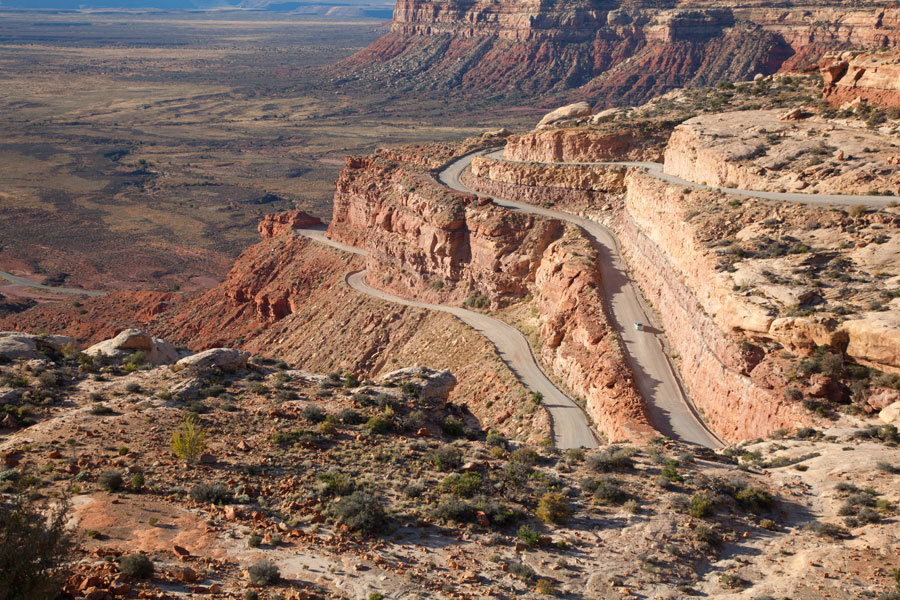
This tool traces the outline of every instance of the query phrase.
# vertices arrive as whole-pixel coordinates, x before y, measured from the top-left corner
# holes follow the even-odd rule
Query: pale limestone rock
[[[582,101],[561,107],[545,115],[537,125],[538,129],[563,121],[589,116],[591,111],[590,105],[586,102]]]
[[[895,368],[900,367],[900,316],[887,312],[867,313],[864,318],[846,321],[842,327],[849,337],[849,341],[846,351],[848,355],[854,358]]]
[[[900,427],[900,402],[896,402],[882,410],[879,414],[879,418],[886,423]]]
[[[624,109],[615,107],[603,110],[595,114],[588,120],[591,125],[595,125],[613,119],[625,112]]]
[[[448,370],[435,370],[424,367],[411,367],[384,374],[375,379],[377,385],[397,385],[407,382],[417,383],[421,388],[421,398],[426,399],[446,399],[457,383],[455,376]]]
[[[12,332],[0,332],[0,356],[10,360],[37,358],[39,355],[37,349],[37,344],[34,336],[27,334]]]
[[[175,347],[167,341],[153,337],[138,329],[125,329],[115,337],[94,345],[85,350],[85,354],[92,356],[104,356],[121,359],[140,351],[144,352],[146,362],[155,365],[171,364],[178,360],[179,354]]]
[[[213,348],[178,360],[175,366],[176,371],[185,369],[190,367],[203,368],[215,367],[225,370],[235,370],[245,368],[250,355],[248,352],[229,348]]]

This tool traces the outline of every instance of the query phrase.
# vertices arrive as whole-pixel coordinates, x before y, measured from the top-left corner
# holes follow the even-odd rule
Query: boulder
[[[175,366],[176,371],[185,369],[190,367],[201,368],[219,368],[225,370],[235,370],[245,368],[250,355],[248,352],[229,348],[213,348],[178,360]]]
[[[582,101],[558,108],[544,116],[538,124],[536,128],[540,129],[559,122],[589,116],[591,113],[591,106],[586,102]]]
[[[169,393],[177,400],[184,401],[197,399],[200,397],[200,393],[204,385],[203,381],[197,378],[190,378],[178,383],[169,389]]]
[[[12,332],[0,332],[0,355],[8,360],[26,359],[37,358],[39,355],[35,336],[28,334]]]
[[[376,380],[377,385],[399,385],[409,382],[416,384],[421,388],[420,396],[424,399],[446,399],[457,383],[455,376],[448,370],[436,370],[425,367],[412,367],[395,371],[379,376]]]
[[[500,129],[489,130],[482,133],[481,139],[502,137],[503,138],[510,136],[511,132],[505,128],[498,128]]]
[[[900,402],[900,391],[887,388],[877,388],[871,392],[866,401],[866,404],[874,411],[879,411],[884,409],[893,404]]]
[[[895,402],[880,411],[879,418],[886,423],[899,427],[900,427],[900,402]]]
[[[139,351],[144,352],[146,362],[156,365],[172,364],[178,360],[179,354],[175,347],[167,341],[153,337],[138,329],[125,329],[113,338],[98,343],[86,349],[84,353],[93,356],[104,356],[119,359],[124,359]]]
[[[800,108],[792,108],[778,115],[779,120],[798,120],[802,118],[804,114],[803,110]]]
[[[6,404],[13,403],[17,402],[21,396],[21,390],[17,388],[0,388],[0,405]]]
[[[27,359],[33,359],[40,358],[42,352],[60,352],[67,346],[74,346],[74,340],[70,337],[58,335],[41,336],[19,332],[0,332],[0,355],[8,360]]]
[[[615,118],[621,115],[625,114],[625,110],[617,107],[615,108],[605,109],[591,116],[590,120],[590,124],[595,125]]]

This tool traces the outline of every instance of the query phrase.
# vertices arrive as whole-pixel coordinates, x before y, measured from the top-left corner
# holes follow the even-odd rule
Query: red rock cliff
[[[506,211],[470,195],[455,193],[439,185],[428,173],[376,156],[349,159],[337,182],[332,220],[327,234],[333,239],[367,249],[370,281],[382,283],[401,293],[437,298],[461,300],[474,292],[482,292],[501,303],[528,293],[528,284],[533,281],[542,254],[549,244],[561,235],[562,227],[559,222]]]
[[[548,371],[584,400],[586,410],[603,433],[612,440],[642,440],[653,435],[644,407],[602,308],[596,251],[577,229],[566,228],[559,221],[515,213],[469,195],[452,192],[435,182],[428,171],[415,168],[422,162],[411,158],[400,163],[379,156],[349,159],[338,181],[329,237],[367,249],[368,283],[410,297],[447,302],[463,300],[474,290],[487,294],[495,307],[532,297],[541,324],[539,354]],[[599,177],[601,186],[621,184],[621,172],[610,177]]]
[[[748,78],[759,72],[765,73],[812,64],[827,51],[855,46],[894,46],[898,38],[898,10],[893,8],[832,5],[770,7],[747,4],[740,6],[703,2],[650,2],[600,3],[583,0],[520,2],[477,0],[397,0],[392,31],[364,51],[342,63],[337,70],[338,77],[369,82],[391,79],[392,86],[460,91],[469,95],[502,93],[512,97],[548,96],[576,89],[599,106],[640,102],[672,88]]]

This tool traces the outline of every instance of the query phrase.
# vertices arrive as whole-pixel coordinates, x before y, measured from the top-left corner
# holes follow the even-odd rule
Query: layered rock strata
[[[894,50],[889,52],[881,52],[867,53],[849,52],[827,55],[824,59],[821,69],[824,82],[823,96],[831,105],[839,106],[862,99],[876,106],[895,108],[900,107],[900,52]]]
[[[577,88],[597,106],[643,101],[672,88],[751,78],[756,73],[771,73],[780,69],[811,66],[827,51],[858,46],[876,47],[897,45],[899,9],[878,6],[850,8],[840,5],[766,7],[751,4],[725,7],[711,3],[661,2],[596,3],[584,1],[508,2],[445,0],[397,0],[391,32],[364,51],[341,64],[337,72],[342,77],[381,81],[390,78],[391,85],[512,96],[560,93]]]
[[[615,334],[604,311],[604,300],[601,296],[599,274],[596,264],[600,257],[587,239],[575,228],[570,228],[567,234],[548,248],[538,269],[534,289],[534,298],[542,323],[540,333],[542,342],[540,354],[543,364],[572,390],[585,400],[585,408],[600,430],[611,440],[646,441],[656,434],[650,425],[646,409],[633,381]]]
[[[603,309],[599,288],[596,251],[578,230],[565,228],[560,222],[508,211],[470,195],[453,192],[436,183],[430,174],[375,157],[350,159],[338,182],[329,237],[366,249],[368,282],[408,297],[447,302],[471,299],[473,291],[496,307],[533,297],[541,322],[539,355],[549,372],[562,380],[568,388],[584,399],[585,409],[609,439],[648,439],[652,434],[647,415]],[[614,186],[622,174],[613,175],[605,184]]]
[[[349,158],[337,182],[333,215],[328,234],[332,239],[366,249],[369,278],[404,294],[414,293],[419,297],[459,301],[474,293],[483,293],[500,303],[527,295],[542,255],[549,244],[561,235],[562,226],[559,222],[506,211],[474,196],[454,193],[438,185],[430,176],[377,157]]]
[[[759,323],[759,313],[738,302],[723,286],[724,280],[716,275],[716,264],[705,246],[700,244],[686,218],[686,212],[678,200],[681,190],[661,183],[633,170],[628,177],[626,199],[616,229],[632,273],[661,319],[689,393],[711,427],[723,438],[734,440],[767,435],[777,429],[794,427],[807,420],[800,406],[785,399],[783,391],[787,383],[782,374],[783,368],[766,360],[756,363],[745,356],[739,340],[726,333],[733,328],[748,331],[768,330],[771,318]]]
[[[574,212],[605,203],[608,195],[624,193],[624,168],[614,167],[581,167],[573,165],[542,165],[530,163],[519,163],[477,156],[471,162],[471,170],[466,179],[467,185],[486,194],[536,205],[554,204]]]
[[[664,143],[669,134],[669,129],[665,128],[658,131],[652,129],[638,130],[627,128],[616,129],[558,128],[509,136],[504,151],[503,157],[515,161],[554,162],[592,162],[634,160],[655,160],[659,158],[658,148]]]

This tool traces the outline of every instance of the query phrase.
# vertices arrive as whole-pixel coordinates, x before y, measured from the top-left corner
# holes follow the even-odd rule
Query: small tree
[[[562,494],[555,492],[547,492],[540,498],[536,513],[539,519],[545,523],[550,523],[561,524],[567,522],[572,513],[572,510],[566,497]]]
[[[172,449],[178,457],[190,463],[195,462],[206,447],[206,433],[198,424],[196,417],[192,415],[185,418],[179,428],[173,434]]]
[[[63,501],[47,513],[42,511],[26,498],[14,498],[7,504],[0,503],[0,598],[13,598],[21,600],[41,600],[57,597],[67,576],[65,567],[72,547],[71,533],[66,529],[68,503]]]

